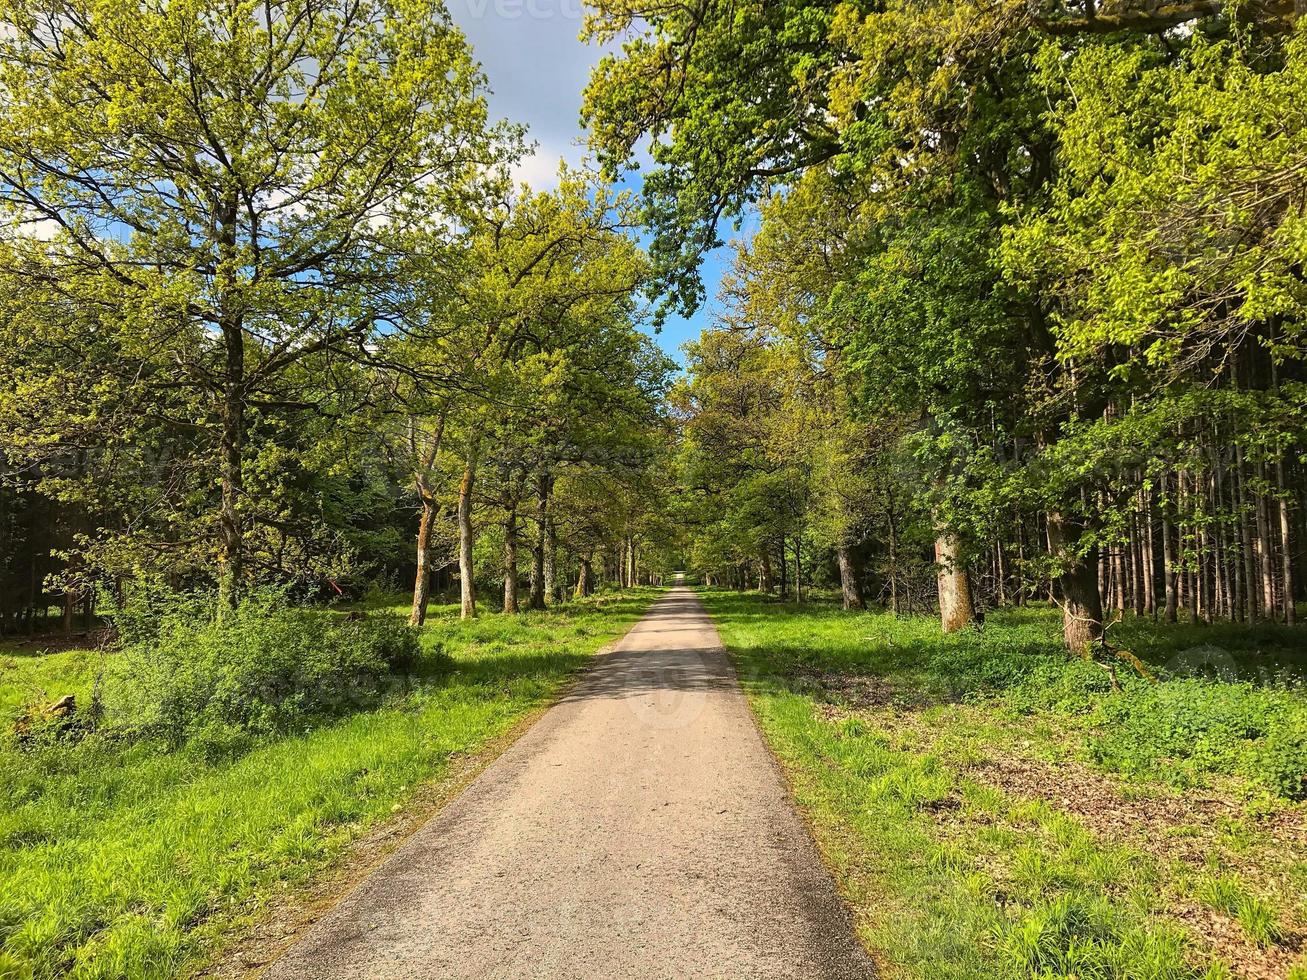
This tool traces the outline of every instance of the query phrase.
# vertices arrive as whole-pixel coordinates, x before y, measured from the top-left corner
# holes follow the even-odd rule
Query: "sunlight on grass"
[[[1093,758],[1085,743],[1112,735],[1099,730],[1103,704],[1113,699],[1100,675],[1058,650],[1055,621],[1030,612],[992,618],[983,631],[944,638],[930,618],[899,619],[880,613],[846,614],[822,604],[799,607],[710,590],[702,596],[737,664],[759,723],[780,760],[871,949],[905,976],[939,978],[1141,977],[1186,980],[1232,977],[1231,967],[1168,915],[1168,905],[1182,881],[1172,880],[1169,865],[1127,839],[1107,839],[1049,800],[1022,796],[977,778],[994,752],[1012,752],[1056,767],[1058,760]],[[1287,910],[1218,878],[1201,899],[1236,922],[1250,943],[1274,943]],[[1287,727],[1304,715],[1301,691],[1217,683],[1219,697],[1257,712],[1280,709]],[[1136,736],[1152,717],[1170,717],[1142,684],[1131,685],[1126,697],[1136,697],[1135,778],[1172,776],[1156,763],[1164,747]],[[1187,779],[1226,778],[1218,766],[1241,772],[1241,759],[1263,757],[1246,732],[1185,774]],[[1148,655],[1166,657],[1173,638]],[[1297,638],[1281,630],[1275,636],[1280,645]]]
[[[442,777],[452,756],[475,753],[553,695],[597,649],[621,634],[642,612],[655,593],[645,589],[625,598],[604,597],[557,612],[487,617],[468,623],[437,617],[423,633],[424,647],[454,657],[454,672],[416,678],[383,707],[322,725],[301,735],[269,741],[234,759],[210,760],[190,751],[166,752],[157,742],[120,743],[110,734],[89,736],[76,746],[53,744],[21,750],[11,744],[0,750],[0,938],[0,977],[164,977],[202,959],[226,931],[255,915],[270,897],[304,882],[370,826],[403,807],[422,783]],[[45,668],[53,679],[70,655]]]

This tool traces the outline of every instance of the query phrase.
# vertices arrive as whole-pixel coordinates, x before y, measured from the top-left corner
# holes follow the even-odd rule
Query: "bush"
[[[389,619],[344,620],[325,613],[280,606],[278,596],[259,596],[219,619],[200,614],[201,603],[184,599],[152,617],[129,614],[130,624],[122,633],[127,642],[107,687],[109,720],[147,734],[159,735],[175,745],[194,739],[219,751],[238,747],[251,737],[301,730],[313,719],[373,706],[417,660],[420,650],[416,632]]]

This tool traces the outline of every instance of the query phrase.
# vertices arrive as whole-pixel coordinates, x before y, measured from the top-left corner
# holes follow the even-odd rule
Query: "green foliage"
[[[1132,775],[1149,775],[1164,766],[1174,779],[1205,773],[1235,773],[1262,784],[1275,793],[1293,799],[1307,798],[1307,702],[1300,691],[1255,687],[1251,684],[1174,679],[1156,685],[1138,684],[1119,697],[1104,699],[1097,710],[1096,731],[1086,746],[1090,757],[1104,767]]]
[[[117,658],[107,689],[107,724],[162,738],[176,746],[195,738],[214,748],[251,737],[272,736],[301,730],[316,719],[358,711],[376,704],[419,660],[418,634],[388,617],[348,620],[318,611],[280,607],[276,595],[249,598],[219,618],[204,618],[199,609],[213,607],[212,599],[190,599],[160,617],[150,639],[135,635]]]

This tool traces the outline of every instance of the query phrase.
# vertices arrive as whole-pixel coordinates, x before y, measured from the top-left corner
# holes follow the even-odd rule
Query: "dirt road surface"
[[[846,913],[756,728],[715,630],[692,591],[677,587],[661,598],[614,650],[601,656],[573,689],[474,783],[320,920],[264,974],[270,980],[321,978],[692,978],[696,977],[863,978],[875,972],[855,939]]]

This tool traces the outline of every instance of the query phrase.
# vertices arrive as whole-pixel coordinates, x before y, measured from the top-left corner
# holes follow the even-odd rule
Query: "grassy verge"
[[[423,633],[424,649],[453,656],[455,669],[425,672],[422,667],[382,705],[293,736],[267,741],[236,757],[214,757],[149,741],[119,741],[108,735],[90,735],[74,745],[0,745],[0,977],[165,977],[197,967],[235,928],[256,918],[270,898],[304,883],[370,827],[403,808],[421,784],[441,779],[456,759],[481,749],[551,697],[597,649],[618,636],[643,612],[654,593],[647,591],[571,605],[562,611],[511,617],[488,616],[468,624],[437,616]],[[44,658],[9,657],[0,676],[0,705],[21,704],[34,686],[50,697],[82,690],[90,680],[83,660],[73,651]]]
[[[825,605],[786,606],[747,596],[709,592],[703,597],[737,663],[752,706],[855,913],[862,935],[892,977],[1275,978],[1307,976],[1302,950],[1307,914],[1307,808],[1285,796],[1302,787],[1291,778],[1307,708],[1302,689],[1286,685],[1302,633],[1269,630],[1225,639],[1262,646],[1276,664],[1263,683],[1195,677],[1128,684],[1124,695],[1112,695],[1100,671],[1066,659],[1056,648],[1056,623],[1046,613],[991,617],[983,632],[943,638],[933,620],[844,613]],[[1133,623],[1130,644],[1145,659],[1164,664],[1212,635],[1200,629]],[[1251,649],[1237,649],[1227,656],[1246,665],[1256,660]]]

